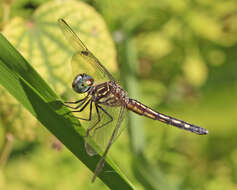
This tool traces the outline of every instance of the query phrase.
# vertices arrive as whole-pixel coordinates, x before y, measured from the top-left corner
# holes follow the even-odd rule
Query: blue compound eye
[[[90,76],[86,74],[81,74],[77,75],[73,81],[72,86],[73,90],[78,93],[84,93],[88,91],[94,83],[94,79]]]

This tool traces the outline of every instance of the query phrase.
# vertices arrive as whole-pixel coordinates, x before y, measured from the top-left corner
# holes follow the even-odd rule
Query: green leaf
[[[102,17],[91,7],[83,2],[73,1],[62,2],[54,1],[50,1],[37,8],[31,17],[28,19],[18,16],[13,17],[10,21],[5,24],[3,29],[3,33],[7,38],[22,54],[26,59],[32,65],[57,93],[64,97],[67,97],[67,100],[75,94],[71,88],[71,84],[73,76],[72,74],[70,61],[73,53],[72,49],[66,40],[58,27],[57,22],[57,18],[64,18],[73,26],[73,30],[75,30],[88,47],[100,60],[106,66],[113,72],[117,71],[116,57],[116,53],[113,41],[106,27],[106,25]],[[1,113],[0,121],[4,127],[18,138],[26,140],[33,140],[36,135],[34,129],[38,124],[35,119],[31,117],[29,113],[24,110],[4,89],[0,88],[0,95]],[[24,6],[27,2],[23,1],[20,6]],[[9,101],[6,103],[5,99]]]
[[[37,8],[30,19],[25,19],[18,16],[12,18],[4,27],[3,33],[7,38],[22,54],[26,59],[59,94],[63,93],[71,89],[72,75],[71,67],[70,63],[73,52],[72,47],[68,43],[62,33],[59,29],[57,23],[58,18],[62,18],[65,19],[86,45],[112,73],[117,71],[116,54],[115,46],[102,17],[90,6],[82,2],[71,0],[73,1],[50,1]]]
[[[78,120],[72,117],[68,114],[69,110],[63,106],[57,95],[54,92],[47,84],[17,51],[5,38],[4,36],[0,34],[0,84],[6,88],[19,102],[51,132],[77,157],[92,171],[93,171],[100,158],[100,156],[89,157],[84,148],[84,141],[82,136],[85,135],[85,130],[79,125]],[[98,175],[106,185],[112,189],[134,189],[128,179],[124,176],[110,159],[106,157],[106,162],[102,172]],[[105,172],[107,171],[113,171],[111,172]]]

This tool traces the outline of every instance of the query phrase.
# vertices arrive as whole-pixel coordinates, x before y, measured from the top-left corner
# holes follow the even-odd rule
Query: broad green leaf
[[[34,13],[31,18],[26,20],[20,17],[14,17],[4,28],[3,33],[7,38],[37,70],[41,75],[60,94],[71,88],[72,74],[70,62],[73,51],[69,43],[66,41],[57,24],[58,18],[64,18],[87,46],[111,72],[117,71],[116,60],[116,51],[111,37],[109,34],[103,19],[93,8],[82,2],[74,1],[51,1],[38,8]]]
[[[7,38],[26,58],[49,84],[61,95],[73,96],[74,93],[71,89],[71,83],[73,78],[70,61],[73,53],[73,51],[69,44],[64,37],[57,24],[58,18],[65,18],[68,22],[88,47],[112,73],[113,72],[117,71],[116,58],[116,51],[111,37],[102,18],[93,8],[82,2],[74,1],[58,2],[60,1],[51,1],[36,9],[31,18],[27,19],[18,16],[12,18],[5,26],[3,30],[3,33]],[[2,106],[0,109],[2,116],[0,122],[18,137],[26,139],[32,139],[34,135],[33,129],[37,124],[34,119],[25,119],[30,117],[15,100],[8,95],[9,94],[0,88],[1,95],[0,100]],[[3,100],[9,99],[8,104]],[[11,110],[11,114],[8,114],[9,110]]]

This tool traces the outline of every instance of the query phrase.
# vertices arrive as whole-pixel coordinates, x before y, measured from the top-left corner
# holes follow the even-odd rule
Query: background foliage
[[[83,1],[1,0],[0,30],[6,37],[24,56],[48,83],[64,98],[71,96],[70,85],[71,78],[70,71],[70,59],[72,52],[70,48],[63,38],[56,22],[59,17],[64,17],[92,51],[125,87],[131,97],[136,98],[157,110],[187,121],[198,124],[208,129],[210,133],[208,136],[199,136],[178,130],[160,123],[131,114],[126,124],[129,130],[121,135],[111,149],[110,153],[121,169],[135,185],[139,189],[237,189],[237,155],[236,144],[237,131],[236,125],[237,103],[236,47],[237,35],[237,5],[235,0],[220,1],[190,0],[161,0],[111,1],[107,0],[99,1]],[[0,107],[0,143],[1,151],[0,164],[2,168],[0,175],[0,189],[16,190],[20,189],[104,189],[105,185],[98,179],[94,185],[90,184],[91,172],[83,165],[50,134],[1,87]]]

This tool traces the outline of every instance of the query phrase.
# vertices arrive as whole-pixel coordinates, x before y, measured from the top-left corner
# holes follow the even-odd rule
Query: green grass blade
[[[8,92],[13,96],[35,117],[51,132],[79,159],[93,172],[96,165],[100,158],[100,156],[89,157],[87,154],[84,147],[84,141],[82,135],[85,135],[85,130],[79,125],[78,120],[66,114],[69,110],[63,106],[57,95],[50,88],[46,83],[18,52],[6,39],[1,33],[0,35],[0,84],[5,87]],[[99,175],[100,179],[109,187],[112,189],[134,189],[134,188],[126,177],[119,170],[113,162],[107,157],[103,171]]]

